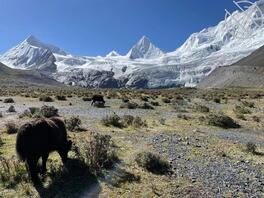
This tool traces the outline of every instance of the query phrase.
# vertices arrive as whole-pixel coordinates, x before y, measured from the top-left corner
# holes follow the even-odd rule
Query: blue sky
[[[145,0],[0,0],[1,11],[0,14],[0,53],[2,53],[20,42],[30,35],[34,35],[42,41],[53,44],[60,47],[70,53],[78,55],[104,55],[113,50],[115,50],[122,54],[126,54],[131,47],[139,40],[141,36],[146,35],[157,46],[165,51],[173,51],[183,43],[188,38],[191,33],[202,30],[203,28],[214,25],[224,18],[226,8],[232,12],[235,8],[231,0]]]

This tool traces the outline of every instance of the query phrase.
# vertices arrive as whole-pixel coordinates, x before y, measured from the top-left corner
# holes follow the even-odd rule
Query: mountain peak
[[[28,36],[24,42],[25,44],[25,42],[29,44],[30,45],[37,46],[35,47],[40,47],[42,45],[43,47],[44,43],[40,43],[42,42],[33,35],[30,35],[29,38]]]
[[[139,42],[142,42],[140,43],[145,42],[146,42],[150,43],[150,39],[146,36],[144,36],[146,35],[142,36]]]
[[[112,51],[105,57],[114,57],[119,56],[121,55],[117,52],[113,50],[114,51]]]
[[[149,38],[145,36],[143,36],[136,45],[134,45],[127,55],[128,57],[132,59],[145,58],[156,58],[162,56],[164,53],[152,43],[151,42]]]
[[[49,50],[53,53],[59,54],[62,55],[66,55],[66,52],[65,52],[61,49],[57,47],[50,44],[47,44],[38,39],[36,36],[32,35],[30,35],[30,36],[25,39],[27,40],[25,40],[21,43],[25,45],[29,44],[28,45],[40,48]]]

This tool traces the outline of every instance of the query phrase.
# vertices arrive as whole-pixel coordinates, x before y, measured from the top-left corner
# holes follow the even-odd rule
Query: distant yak
[[[38,172],[37,167],[38,162],[39,158],[42,158],[42,163],[41,172],[44,173],[46,172],[46,163],[50,152],[54,151],[58,152],[62,160],[63,164],[65,164],[68,158],[68,153],[71,148],[72,141],[67,139],[67,133],[66,129],[65,124],[60,118],[55,117],[48,119],[40,119],[27,123],[20,127],[17,135],[16,144],[16,150],[19,157],[22,161],[25,161],[28,167],[29,173],[33,181],[38,181],[37,172]]]
[[[97,104],[100,103],[98,104],[103,104],[104,106],[105,102],[104,97],[101,95],[95,95],[92,97],[92,101],[91,105]]]

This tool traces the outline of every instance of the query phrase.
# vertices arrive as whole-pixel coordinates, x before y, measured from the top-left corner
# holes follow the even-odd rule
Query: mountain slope
[[[38,72],[23,70],[13,69],[1,63],[0,64],[0,83],[3,87],[3,85],[14,86],[20,86],[24,85],[31,86],[56,86],[62,86],[64,85]]]
[[[262,47],[255,51],[249,56],[242,59],[233,65],[244,65],[248,66],[246,65],[255,66],[264,66],[264,46],[262,46]]]
[[[257,50],[247,57],[242,59],[233,65],[220,67],[216,69],[207,77],[201,81],[198,85],[199,88],[212,88],[235,87],[264,87],[264,46]]]

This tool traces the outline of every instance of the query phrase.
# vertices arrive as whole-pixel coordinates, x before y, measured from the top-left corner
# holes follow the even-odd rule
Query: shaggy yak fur
[[[41,119],[31,122],[24,124],[19,130],[17,135],[16,144],[16,150],[19,157],[22,161],[25,161],[28,167],[29,173],[33,181],[37,181],[38,177],[37,176],[37,167],[38,161],[41,156],[42,162],[41,173],[46,173],[46,163],[50,152],[54,151],[58,152],[61,158],[63,163],[65,164],[68,158],[68,152],[71,148],[72,143],[71,140],[67,140],[67,133],[66,128],[64,122],[60,119],[55,117],[48,119]]]
[[[95,104],[96,103],[101,103],[105,104],[105,102],[103,96],[99,95],[95,95],[92,97],[92,101],[91,105]]]

